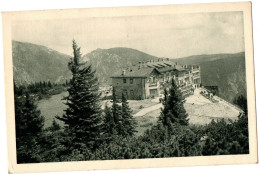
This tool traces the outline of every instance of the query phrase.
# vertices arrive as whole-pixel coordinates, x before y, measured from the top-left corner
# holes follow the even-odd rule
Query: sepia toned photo
[[[8,137],[10,172],[30,172],[130,168],[230,164],[257,163],[257,149],[253,54],[252,38],[251,3],[217,3],[219,4],[182,5],[139,7],[120,7],[116,8],[59,10],[3,13],[4,50]]]

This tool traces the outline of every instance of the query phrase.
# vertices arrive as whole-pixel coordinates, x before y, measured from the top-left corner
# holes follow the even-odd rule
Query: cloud
[[[225,12],[221,13],[207,13],[185,14],[162,15],[156,16],[134,16],[106,18],[85,18],[61,20],[22,21],[15,22],[12,28],[13,39],[43,45],[64,53],[71,54],[71,40],[74,38],[82,48],[84,54],[98,48],[127,47],[134,48],[156,56],[167,57],[182,57],[197,54],[230,53],[244,51],[243,32],[243,16],[242,12]]]

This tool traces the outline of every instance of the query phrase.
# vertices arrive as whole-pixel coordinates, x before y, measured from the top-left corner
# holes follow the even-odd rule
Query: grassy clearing
[[[50,126],[52,123],[52,122],[56,115],[57,115],[61,116],[64,112],[65,108],[66,110],[66,105],[63,103],[66,102],[61,99],[68,94],[66,93],[68,92],[62,92],[62,93],[55,95],[54,95],[49,98],[40,100],[38,103],[38,108],[41,112],[41,113],[45,118],[45,124],[44,126],[45,128]],[[57,121],[61,126],[64,123],[58,120]]]
[[[158,117],[160,114],[160,109],[156,110],[150,112],[143,116],[137,117],[136,118],[136,119],[138,123],[137,129],[138,133],[137,131],[137,136],[138,136],[143,134],[145,130],[149,129],[154,125],[155,125],[158,119]]]
[[[159,103],[153,102],[152,103],[151,99],[147,99],[145,100],[129,100],[129,105],[133,112],[133,114],[134,114],[145,108],[156,105],[157,104]]]
[[[230,119],[234,120],[237,119],[238,114],[231,109],[226,106],[226,105],[210,103],[200,103],[196,104],[196,102],[192,103],[185,102],[184,106],[189,116],[189,124],[202,125],[210,123],[212,119],[216,120],[221,118]],[[61,116],[66,108],[66,105],[63,104],[62,98],[67,95],[67,92],[63,92],[59,94],[51,96],[49,99],[44,99],[40,100],[38,104],[38,108],[40,109],[42,114],[45,118],[45,127],[49,127],[52,123],[53,118],[57,115]],[[158,117],[160,114],[160,109],[157,109],[139,117],[135,117],[138,123],[137,131],[138,131],[137,135],[141,135],[147,129],[151,128],[157,121]],[[145,100],[129,100],[129,105],[132,109],[134,114],[145,108],[159,104],[149,99]],[[60,125],[64,125],[60,120],[57,121]],[[201,101],[203,100],[198,100]]]
[[[41,99],[38,103],[38,109],[40,110],[42,114],[45,118],[45,128],[50,126],[52,123],[52,121],[55,117],[57,115],[61,116],[66,108],[66,105],[63,103],[66,102],[62,100],[63,97],[69,94],[66,93],[68,92],[62,92],[62,93],[55,95],[54,95],[49,98]],[[132,109],[134,114],[140,111],[141,109],[149,107],[157,104],[156,102],[152,102],[149,98],[148,100],[129,100],[129,105]],[[64,123],[58,120],[57,121],[61,126]]]

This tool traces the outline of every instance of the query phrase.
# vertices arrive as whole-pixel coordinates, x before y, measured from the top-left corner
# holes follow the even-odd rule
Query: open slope
[[[13,63],[14,79],[18,85],[21,84],[29,84],[34,82],[45,81],[49,81],[59,83],[65,82],[71,76],[67,66],[70,57],[67,55],[58,52],[49,48],[42,46],[29,43],[20,42],[16,41],[12,41],[12,53]]]

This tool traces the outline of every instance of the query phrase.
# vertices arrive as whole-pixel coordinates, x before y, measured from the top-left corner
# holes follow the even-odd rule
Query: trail
[[[159,104],[151,106],[152,107],[145,108],[135,114],[134,113],[134,117],[139,117],[144,115],[150,112],[161,108],[162,106],[162,105],[160,102]]]

